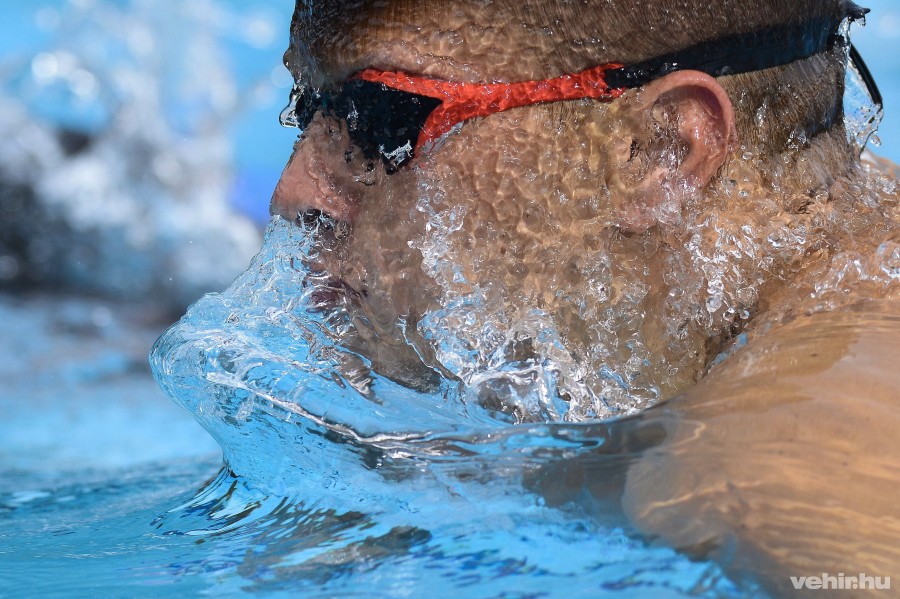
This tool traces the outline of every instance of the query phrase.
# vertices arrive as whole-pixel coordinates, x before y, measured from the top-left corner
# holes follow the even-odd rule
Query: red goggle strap
[[[435,141],[448,132],[457,124],[473,118],[486,116],[518,107],[540,103],[582,99],[586,98],[609,101],[620,97],[628,88],[610,89],[606,82],[606,71],[621,68],[620,64],[605,64],[574,74],[567,74],[551,79],[503,84],[463,83],[438,80],[414,76],[399,72],[388,72],[371,69],[362,70],[354,78],[381,84],[393,89],[437,99],[443,102],[429,116],[420,134],[414,151],[418,152],[424,146]]]

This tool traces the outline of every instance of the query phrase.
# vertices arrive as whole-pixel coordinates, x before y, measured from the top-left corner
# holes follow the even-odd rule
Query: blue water
[[[608,431],[601,427],[508,426],[483,415],[468,422],[440,403],[422,407],[388,438],[377,438],[373,429],[393,417],[390,402],[405,403],[417,398],[386,395],[384,404],[354,418],[354,409],[327,409],[342,395],[334,380],[321,380],[300,405],[312,411],[309,420],[264,401],[244,412],[229,404],[221,351],[213,363],[186,356],[202,345],[174,345],[182,354],[166,384],[209,428],[227,450],[230,467],[224,467],[217,445],[154,386],[140,347],[156,334],[159,320],[148,307],[79,298],[35,295],[0,297],[0,319],[10,324],[0,342],[2,365],[0,460],[0,597],[157,597],[162,595],[285,596],[421,596],[524,597],[528,596],[629,597],[740,596],[712,564],[691,562],[670,549],[649,547],[623,527],[600,494],[584,491],[559,474],[581,469],[612,479],[626,467],[631,456],[615,446],[605,453]],[[211,328],[226,296],[210,296],[161,342],[185,335],[198,340],[231,333]],[[408,434],[425,423],[444,434]],[[191,380],[197,363],[212,365],[205,376]],[[279,385],[273,377],[261,377],[255,385]],[[337,432],[341,420],[359,430]]]
[[[243,596],[303,596],[640,597],[748,597],[753,592],[735,589],[714,564],[692,561],[670,549],[645,544],[618,514],[615,489],[640,447],[626,443],[604,425],[514,425],[476,404],[464,404],[450,387],[418,394],[375,375],[368,395],[353,390],[333,359],[341,349],[325,333],[326,321],[305,309],[291,239],[302,242],[292,225],[276,222],[261,256],[226,293],[207,295],[158,341],[153,353],[154,372],[168,394],[199,420],[224,451],[225,462],[210,437],[166,399],[148,374],[145,352],[165,317],[148,305],[49,295],[0,296],[0,320],[9,324],[2,338],[0,468],[0,596],[85,597],[103,596],[152,597],[168,594]]]
[[[94,596],[158,597],[164,594],[274,596],[452,596],[463,592],[465,596],[668,597],[731,595],[729,586],[710,566],[692,563],[666,549],[648,549],[619,530],[605,528],[588,518],[543,506],[528,494],[511,494],[502,480],[481,481],[484,496],[466,498],[454,495],[452,467],[426,476],[414,472],[425,467],[420,463],[383,463],[384,473],[399,480],[378,482],[379,495],[359,480],[350,494],[345,483],[316,488],[316,496],[292,497],[264,494],[224,471],[201,488],[202,482],[216,466],[211,461],[149,465],[98,476],[84,471],[74,480],[20,480],[18,485],[40,483],[43,490],[0,490],[3,573],[0,588],[5,596],[89,597]]]
[[[220,355],[206,355],[203,347],[220,348],[229,331],[222,296],[210,296],[175,333],[195,339],[194,356],[181,355],[184,372],[163,372],[169,391],[186,409],[175,406],[159,389],[147,366],[147,351],[173,317],[150,306],[134,306],[98,299],[16,294],[0,296],[0,382],[0,597],[157,597],[162,595],[307,596],[626,597],[753,596],[753,590],[737,590],[712,563],[691,561],[670,549],[649,545],[630,531],[607,496],[575,475],[585,473],[612,486],[632,459],[606,427],[511,426],[484,413],[466,413],[453,401],[425,401],[379,382],[398,403],[370,401],[340,389],[339,380],[311,377],[299,412],[274,404],[247,402],[251,394],[236,382],[264,391],[288,384],[284,369],[230,371]],[[295,135],[278,127],[277,116],[288,87],[278,73],[292,1],[284,0],[266,6],[282,21],[282,42],[255,47],[234,43],[234,69],[240,81],[270,80],[267,90],[230,125],[236,170],[231,202],[263,220],[269,195]],[[868,2],[877,12],[855,39],[887,98],[880,153],[900,160],[895,98],[900,98],[900,56],[886,50],[900,32],[900,11],[886,0]],[[35,24],[35,5],[0,1],[1,56],[39,50],[50,36]],[[285,314],[256,313],[261,327]],[[385,427],[403,409],[405,428]],[[194,422],[190,410],[216,438]]]
[[[490,465],[469,459],[464,469],[417,460],[390,460],[322,436],[311,428],[304,439],[315,452],[333,454],[326,459],[319,455],[305,494],[266,493],[224,471],[204,486],[202,481],[214,471],[215,462],[149,464],[100,476],[81,471],[75,480],[20,480],[17,485],[40,483],[40,490],[0,490],[4,568],[0,589],[13,597],[24,589],[36,596],[154,596],[174,592],[277,596],[298,593],[326,596],[449,596],[460,593],[476,597],[520,596],[645,597],[715,596],[730,589],[711,566],[691,562],[665,549],[650,549],[623,533],[570,510],[547,507],[534,495],[517,488],[514,462],[499,472],[497,458],[485,456]]]

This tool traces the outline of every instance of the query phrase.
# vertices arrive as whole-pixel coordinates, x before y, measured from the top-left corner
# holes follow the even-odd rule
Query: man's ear
[[[670,222],[679,217],[684,200],[695,195],[707,185],[725,161],[737,141],[733,105],[721,85],[713,77],[697,71],[677,71],[652,82],[637,91],[623,102],[618,123],[618,149],[611,152],[607,182],[619,225],[623,230],[640,233],[661,222]]]

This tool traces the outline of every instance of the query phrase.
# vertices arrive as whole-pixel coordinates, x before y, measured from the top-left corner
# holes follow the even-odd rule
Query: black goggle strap
[[[867,90],[871,100],[879,109],[883,109],[883,98],[879,89],[870,71],[855,46],[850,44],[849,55],[851,66],[860,78]]]
[[[731,36],[725,39],[707,41],[679,51],[606,72],[606,82],[613,88],[637,88],[674,71],[687,69],[700,71],[715,77],[758,71],[783,65],[815,55],[840,45],[848,46],[847,33],[848,22],[862,21],[869,10],[847,1],[844,15],[837,19],[822,18],[796,23],[785,24]],[[875,87],[870,75],[869,82]]]
[[[715,77],[758,71],[783,65],[812,56],[840,45],[848,48],[851,66],[864,82],[873,103],[881,109],[883,102],[879,89],[857,50],[849,42],[847,36],[849,23],[863,20],[869,11],[848,0],[844,16],[837,19],[817,19],[758,30],[720,40],[704,42],[682,50],[636,64],[606,71],[606,82],[610,88],[637,88],[674,71],[687,69],[698,70]],[[389,165],[398,166],[410,158],[426,119],[442,103],[436,99],[386,87],[382,84],[352,78],[345,83],[339,95],[332,95],[297,84],[291,92],[289,105],[281,112],[280,121],[283,126],[305,128],[319,110],[346,119],[351,136],[370,159],[380,155]]]

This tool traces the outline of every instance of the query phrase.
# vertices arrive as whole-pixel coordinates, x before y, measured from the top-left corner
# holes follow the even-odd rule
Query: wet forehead
[[[756,0],[750,4],[731,0],[516,0],[298,0],[287,59],[294,77],[317,86],[340,80],[365,67],[400,69],[418,74],[462,81],[517,81],[552,77],[609,62],[633,63],[695,44],[761,28],[825,17],[834,18],[846,12],[844,0]]]
[[[464,81],[513,81],[544,78],[575,71],[603,62],[608,52],[604,40],[611,36],[601,19],[595,19],[591,26],[577,24],[576,11],[560,9],[556,3],[539,0],[508,1],[470,0],[459,2],[432,2],[420,0],[382,3],[338,1],[306,7],[299,5],[292,28],[291,45],[286,57],[294,75],[315,85],[341,80],[365,67],[401,70],[440,78]]]

